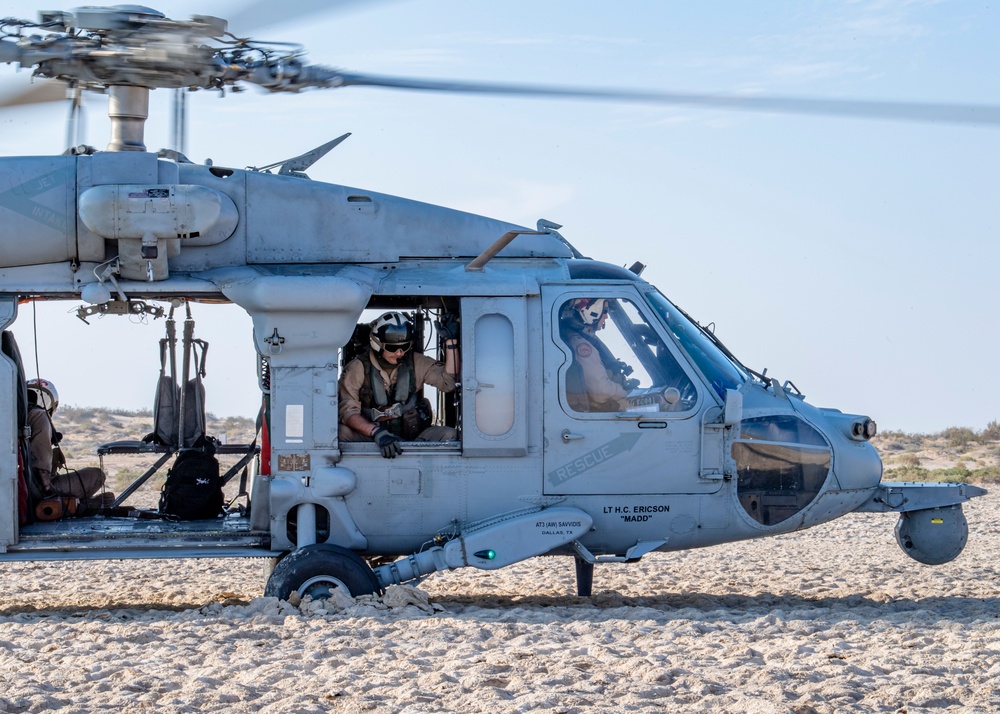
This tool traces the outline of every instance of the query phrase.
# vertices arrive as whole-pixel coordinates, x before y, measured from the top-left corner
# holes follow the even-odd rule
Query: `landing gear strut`
[[[594,565],[578,557],[574,557],[575,565],[578,596],[585,597],[591,596],[592,592]]]

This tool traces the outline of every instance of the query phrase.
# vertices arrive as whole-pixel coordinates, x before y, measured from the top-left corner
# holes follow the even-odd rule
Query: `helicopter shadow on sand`
[[[919,612],[925,622],[960,622],[984,617],[1000,619],[1000,597],[934,596],[921,598],[903,597],[886,600],[857,595],[811,597],[794,593],[776,594],[764,592],[751,595],[691,592],[629,597],[612,591],[596,594],[592,598],[552,595],[534,595],[456,596],[432,599],[433,604],[443,607],[447,614],[469,616],[480,610],[504,612],[502,619],[537,621],[535,614],[557,609],[561,618],[600,621],[619,620],[623,609],[645,609],[659,612],[649,616],[655,620],[688,619],[730,621],[781,613],[784,619],[816,619],[831,623],[859,619],[888,619],[903,614]]]
[[[776,614],[787,620],[820,620],[830,623],[859,619],[888,619],[905,614],[920,613],[924,622],[961,622],[984,617],[1000,619],[1000,597],[934,596],[923,598],[902,597],[885,600],[858,595],[816,597],[794,594],[757,593],[752,595],[691,592],[629,597],[610,590],[589,598],[569,595],[457,595],[430,599],[438,611],[433,615],[412,606],[379,611],[379,616],[402,620],[426,619],[430,617],[457,617],[471,619],[535,622],[542,616],[596,622],[621,620],[623,610],[647,610],[652,620],[692,619],[702,621],[730,622]],[[102,605],[69,606],[53,603],[40,607],[28,603],[12,604],[0,608],[0,623],[24,623],[62,618],[78,621],[92,620],[156,622],[161,619],[168,620],[183,612],[197,611],[206,616],[219,615],[221,608],[249,606],[254,598],[229,597],[222,599],[169,603],[119,602]],[[354,617],[353,613],[342,611],[339,616]],[[338,613],[332,609],[329,613],[337,617]]]
[[[186,611],[202,609],[215,603],[202,601],[198,602],[167,604],[161,603],[123,602],[104,605],[81,605],[75,606],[56,603],[40,607],[30,604],[12,604],[0,608],[0,624],[40,622],[44,620],[59,619],[67,619],[77,622],[88,620],[125,621],[136,620],[153,621],[150,616],[154,613],[162,613],[166,615],[175,615]],[[247,605],[248,599],[223,603],[227,605]]]

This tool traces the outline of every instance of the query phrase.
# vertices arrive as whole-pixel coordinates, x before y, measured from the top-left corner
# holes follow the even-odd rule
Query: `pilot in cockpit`
[[[613,412],[626,411],[629,405],[627,399],[628,392],[631,387],[619,361],[595,333],[603,329],[608,318],[609,298],[578,298],[566,302],[560,312],[560,335],[573,351],[573,363],[568,371],[566,385],[567,399],[572,410],[586,412]]]

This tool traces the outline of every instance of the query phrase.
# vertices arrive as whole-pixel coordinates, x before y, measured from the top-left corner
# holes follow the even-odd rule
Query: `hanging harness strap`
[[[193,339],[192,343],[200,348],[201,352],[199,359],[197,351],[193,351],[196,371],[196,378],[200,381],[201,378],[205,377],[207,373],[206,371],[207,353],[209,344],[206,340],[200,339]]]
[[[180,444],[184,447],[192,447],[206,435],[205,390],[202,379],[206,374],[206,364],[208,343],[203,340],[191,338],[189,346],[190,354],[190,365],[193,370],[194,375],[184,386],[184,435]]]
[[[165,336],[159,342],[161,363],[154,400],[153,413],[154,420],[153,431],[143,438],[143,442],[160,444],[167,446],[176,446],[178,442],[177,435],[177,412],[179,397],[179,388],[176,377],[176,337],[174,315],[174,307],[171,307],[166,323]],[[167,370],[168,356],[170,368]]]

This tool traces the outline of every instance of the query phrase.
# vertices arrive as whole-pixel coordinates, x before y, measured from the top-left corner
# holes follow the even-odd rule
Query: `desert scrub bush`
[[[919,466],[902,466],[904,467],[891,468],[884,471],[883,476],[883,481],[927,481],[930,470]]]
[[[222,428],[229,430],[251,430],[255,429],[256,424],[254,419],[238,416],[228,416],[220,421]]]
[[[929,469],[917,466],[907,466],[887,469],[883,475],[883,481],[949,482],[953,483],[986,482],[1000,482],[1000,467],[989,467],[972,471],[962,465],[958,465],[954,467],[939,469]]]
[[[106,487],[110,490],[118,492],[122,490],[128,486],[144,473],[144,469],[132,467],[124,467],[116,469],[108,469],[106,473],[107,477],[107,482]],[[141,490],[158,492],[162,487],[165,480],[165,470],[161,469],[161,471],[151,477],[142,485]]]
[[[981,483],[1000,483],[1000,467],[995,466],[976,469],[972,472],[970,480]]]
[[[873,444],[877,447],[889,451],[899,451],[917,449],[922,446],[926,436],[922,434],[906,433],[907,432],[889,430],[889,431],[880,432],[873,440]]]
[[[964,483],[970,481],[973,473],[962,465],[949,468],[932,470],[928,472],[926,481],[935,482],[960,482]]]
[[[984,442],[1000,441],[1000,422],[995,420],[990,422],[987,425],[979,436],[979,441]]]
[[[65,434],[69,433],[78,434],[81,432],[93,432],[100,428],[91,417],[82,417],[84,418],[66,419],[60,419],[58,428]]]
[[[74,420],[93,419],[97,413],[95,409],[87,407],[81,407],[70,405],[61,405],[57,412],[58,417],[63,420]]]
[[[107,483],[108,487],[119,490],[128,485],[143,473],[141,470],[128,467],[114,469],[110,468],[106,469]]]
[[[257,429],[255,419],[238,416],[230,416],[223,418],[209,417],[208,429],[209,433],[219,436],[225,435],[227,441],[232,443],[252,440]]]
[[[894,464],[897,464],[901,467],[919,468],[921,465],[921,461],[919,457],[911,453],[904,454],[895,459]]]
[[[966,427],[949,427],[940,433],[941,437],[946,440],[948,446],[958,449],[964,449],[972,442],[977,441],[977,435],[974,430]]]
[[[969,470],[960,466],[954,466],[949,469],[935,469],[913,468],[891,469],[885,472],[884,480],[889,481],[927,481],[933,483],[969,483],[1000,484],[1000,466],[986,466],[982,468]]]
[[[973,473],[964,468],[956,467],[941,469],[928,469],[921,467],[905,467],[889,469],[883,474],[883,480],[888,481],[944,482],[957,482],[966,483],[972,479]]]
[[[111,408],[106,411],[112,415],[126,417],[145,417],[152,418],[152,411],[150,408],[132,409]]]

